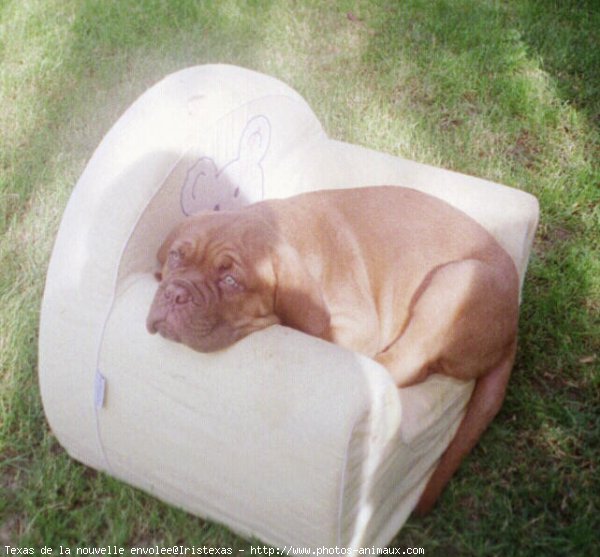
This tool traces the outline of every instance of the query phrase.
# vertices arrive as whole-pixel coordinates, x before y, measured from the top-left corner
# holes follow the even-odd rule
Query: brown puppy
[[[186,344],[199,351],[213,351],[227,347],[248,334],[278,322],[375,358],[388,369],[399,387],[418,383],[434,372],[465,380],[478,379],[463,422],[430,480],[416,510],[421,514],[429,510],[465,455],[471,450],[502,404],[515,353],[518,312],[518,277],[513,261],[488,232],[468,216],[439,199],[413,190],[399,187],[374,187],[306,193],[289,199],[264,201],[233,212],[198,213],[173,230],[157,253],[163,275],[146,323],[149,331]]]

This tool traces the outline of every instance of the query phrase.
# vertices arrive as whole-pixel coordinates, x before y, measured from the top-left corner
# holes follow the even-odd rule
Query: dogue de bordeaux
[[[274,324],[285,325],[372,357],[386,367],[399,387],[423,381],[433,372],[464,380],[477,380],[462,423],[428,483],[415,511],[420,515],[429,511],[453,473],[500,409],[515,356],[517,331],[519,282],[514,262],[496,240],[470,217],[440,199],[411,189],[393,186],[370,187],[312,192],[281,200],[266,200],[235,211],[205,212],[186,219],[169,234],[158,253],[160,283],[147,319],[148,330],[203,352],[221,350],[249,334]]]

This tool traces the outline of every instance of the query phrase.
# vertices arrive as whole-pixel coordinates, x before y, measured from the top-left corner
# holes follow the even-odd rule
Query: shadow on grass
[[[516,10],[518,15],[513,24],[519,28],[523,39],[528,45],[532,55],[539,57],[542,65],[553,77],[562,98],[587,115],[591,124],[600,129],[600,42],[600,10],[595,0],[572,0],[554,3],[550,9],[546,4],[529,0],[522,3]]]
[[[543,65],[544,59],[559,60],[566,58],[572,62],[580,59],[577,42],[568,34],[554,47],[552,40],[544,43],[545,52],[537,51],[527,42],[533,35],[527,19],[521,21],[517,15],[522,11],[533,18],[525,8],[500,8],[486,3],[464,0],[459,2],[406,2],[401,5],[391,2],[370,21],[374,32],[364,56],[364,65],[376,67],[382,76],[387,74],[385,96],[392,101],[395,115],[404,108],[403,118],[408,117],[408,124],[418,125],[420,133],[438,147],[434,156],[444,164],[458,164],[468,171],[475,171],[488,162],[493,173],[493,160],[538,172],[543,171],[540,165],[547,151],[548,139],[538,137],[541,131],[566,125],[563,107],[568,99],[558,85],[567,82],[574,68],[564,65],[555,76]],[[588,84],[589,100],[598,106],[599,92],[593,77],[599,70],[597,48],[586,55],[585,72],[578,78]],[[552,30],[563,30],[562,20],[551,11],[534,4],[539,11],[543,11]],[[598,31],[594,27],[584,26],[579,43],[594,44]],[[581,109],[576,115],[583,129],[591,127],[589,112]],[[466,131],[478,134],[476,144]],[[544,38],[548,38],[548,28],[544,28]],[[492,179],[503,179],[492,174]]]

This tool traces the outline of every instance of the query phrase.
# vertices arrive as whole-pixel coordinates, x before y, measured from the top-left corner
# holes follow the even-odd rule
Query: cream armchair
[[[265,198],[284,197],[308,190],[381,184],[409,186],[443,198],[474,217],[496,237],[514,259],[522,281],[539,213],[536,199],[521,191],[329,139],[306,102],[293,89],[270,77],[232,66],[211,65],[190,68],[169,76],[142,95],[117,122],[98,147],[73,192],[61,224],[48,272],[40,325],[39,374],[43,403],[50,427],[72,457],[195,514],[225,524],[238,533],[278,546],[385,546],[394,537],[414,507],[429,476],[459,424],[473,386],[435,375],[421,385],[398,390],[384,369],[369,358],[277,325],[249,336],[231,348],[215,354],[201,354],[145,332],[145,319],[155,288],[155,253],[169,228],[199,208],[227,208]]]

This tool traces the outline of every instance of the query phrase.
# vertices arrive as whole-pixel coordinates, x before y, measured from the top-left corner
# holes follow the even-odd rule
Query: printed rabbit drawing
[[[246,204],[258,201],[263,198],[263,171],[261,163],[268,149],[270,138],[270,123],[265,116],[258,116],[249,120],[241,136],[237,158],[228,163],[219,171],[213,159],[206,157],[201,158],[189,169],[181,191],[181,207],[184,214],[188,216],[202,210],[236,209]]]

